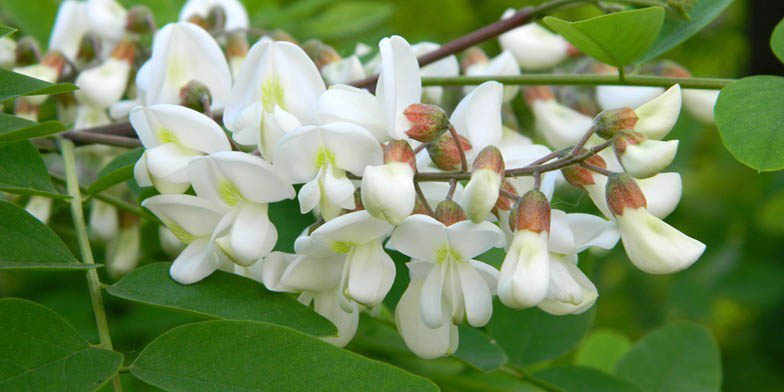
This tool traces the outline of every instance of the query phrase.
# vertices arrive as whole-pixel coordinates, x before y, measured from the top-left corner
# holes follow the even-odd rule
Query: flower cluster
[[[219,269],[261,281],[269,290],[292,293],[338,326],[338,336],[327,339],[337,345],[347,345],[356,331],[360,311],[378,308],[396,280],[396,267],[387,249],[408,256],[409,283],[395,310],[396,325],[409,348],[423,358],[434,358],[454,352],[458,344],[457,324],[482,327],[490,320],[495,294],[504,306],[519,309],[534,307],[555,315],[580,313],[593,306],[598,290],[578,266],[578,254],[592,247],[612,249],[620,239],[631,262],[646,273],[665,274],[688,268],[706,247],[661,220],[674,210],[682,194],[679,174],[663,172],[675,157],[678,140],[662,141],[677,121],[682,100],[707,122],[715,98],[674,86],[668,89],[600,86],[594,91],[557,90],[544,86],[522,88],[490,81],[463,89],[459,103],[451,110],[443,87],[422,87],[422,76],[509,75],[549,69],[581,54],[565,40],[534,23],[511,30],[498,38],[503,51],[491,59],[478,48],[467,49],[459,62],[453,55],[421,68],[416,57],[439,47],[430,41],[412,45],[398,35],[378,42],[378,55],[363,64],[358,57],[371,48],[359,47],[354,55],[344,58],[323,42],[310,41],[300,45],[283,37],[264,36],[250,46],[245,31],[249,18],[237,0],[189,0],[177,21],[155,31],[148,59],[135,37],[155,30],[145,9],[125,10],[112,0],[79,2],[68,0],[61,5],[50,45],[52,51],[41,60],[18,70],[42,79],[56,81],[69,64],[91,65],[76,75],[77,127],[99,125],[127,115],[145,150],[133,169],[136,182],[159,192],[141,203],[166,225],[167,248],[179,251],[175,237],[185,245],[170,268],[172,279],[184,284],[196,283]],[[298,237],[292,254],[274,251],[278,232],[268,213],[268,204],[296,198],[302,214],[314,214],[318,220]],[[560,185],[584,189],[604,217],[554,210],[549,202]],[[533,113],[537,137],[549,145],[535,144],[507,114],[523,101]],[[507,250],[498,267],[474,259],[494,247]],[[380,74],[374,92],[345,84],[376,73]],[[650,72],[682,76],[686,71],[673,64],[662,64]],[[27,97],[27,108],[41,104]],[[582,99],[563,99],[571,92]],[[89,23],[77,19],[86,13]]]

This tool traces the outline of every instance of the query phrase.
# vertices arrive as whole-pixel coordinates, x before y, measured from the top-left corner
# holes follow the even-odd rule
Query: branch
[[[526,74],[513,76],[482,76],[432,77],[422,78],[422,86],[477,85],[488,81],[496,81],[506,85],[607,85],[630,86],[668,87],[679,83],[682,88],[718,90],[735,81],[734,79],[710,78],[677,78],[642,75],[625,75],[623,79],[616,75],[584,74]]]
[[[63,138],[68,139],[79,145],[88,144],[101,144],[129,148],[134,148],[142,146],[141,142],[137,138],[92,132],[92,129],[88,129],[84,130],[76,130],[67,132],[62,134]]]

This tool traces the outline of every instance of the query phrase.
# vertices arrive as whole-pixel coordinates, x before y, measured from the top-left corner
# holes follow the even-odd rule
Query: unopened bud
[[[481,48],[474,46],[466,49],[463,55],[461,62],[461,69],[465,72],[474,65],[478,65],[487,64],[489,60],[486,54]]]
[[[247,39],[244,33],[239,32],[231,34],[227,37],[226,50],[226,55],[228,59],[237,58],[246,58],[249,48],[248,44]]]
[[[577,164],[574,164],[561,169],[563,176],[569,184],[577,188],[585,190],[585,186],[591,185],[595,184],[594,175],[597,175],[594,172]],[[606,163],[602,157],[598,155],[593,155],[583,161],[594,166],[605,168],[607,167]],[[580,153],[584,153],[586,150],[582,149]]]
[[[200,15],[191,15],[186,21],[194,24],[206,30],[210,29],[209,28],[209,24],[205,17],[204,17]]]
[[[452,200],[447,199],[439,203],[435,212],[435,218],[446,226],[450,226],[458,222],[466,220],[466,215],[461,206]]]
[[[507,211],[511,210],[513,206],[514,200],[510,198],[503,195],[499,195],[495,205],[495,210],[502,211]],[[501,189],[505,191],[514,195],[518,195],[516,188],[508,180],[504,180],[501,185]]]
[[[184,86],[180,90],[180,105],[187,107],[202,113],[209,114],[212,101],[212,98],[209,90],[207,86],[200,82],[195,80],[191,80]]]
[[[30,102],[29,100],[23,99],[18,99],[14,101],[14,115],[21,118],[36,122],[38,121],[40,110],[40,106]]]
[[[429,143],[441,136],[451,126],[447,115],[439,106],[418,103],[409,105],[403,112],[407,119],[413,125],[406,131],[406,135],[413,139],[423,143]]]
[[[617,173],[608,177],[608,181],[606,185],[606,195],[607,205],[614,215],[622,215],[626,208],[630,208],[635,209],[647,206],[646,199],[635,179],[627,173]]]
[[[115,46],[112,52],[111,57],[119,60],[124,61],[131,65],[133,64],[136,50],[133,42],[129,40],[122,40]]]
[[[56,81],[64,72],[67,61],[63,54],[58,51],[49,51],[44,57],[41,61],[41,64],[50,68],[54,70],[57,76]]]
[[[596,134],[606,139],[612,138],[613,136],[621,131],[634,129],[635,125],[638,121],[638,117],[632,108],[625,107],[616,109],[606,110],[598,114],[594,119],[593,124]]]
[[[384,160],[384,164],[395,162],[406,163],[410,165],[415,174],[416,172],[416,157],[411,147],[407,141],[403,140],[392,140],[383,146]]]
[[[302,45],[302,48],[313,61],[320,71],[325,65],[340,61],[342,58],[333,47],[325,44],[321,41],[317,39],[310,39]]]
[[[210,8],[207,15],[206,20],[208,26],[210,31],[217,32],[223,31],[225,29],[226,19],[226,13],[224,8],[220,6],[215,6]]]
[[[482,222],[495,206],[498,200],[499,193],[504,177],[504,162],[500,151],[497,147],[490,145],[481,150],[473,162],[471,178],[466,187],[463,193],[462,204],[467,208],[467,215],[472,222],[477,223]]]
[[[472,172],[485,169],[490,170],[498,174],[502,179],[505,171],[505,163],[501,151],[496,146],[490,145],[482,149],[475,158],[472,167]]]
[[[528,106],[532,106],[535,101],[541,100],[545,101],[554,100],[554,94],[552,90],[549,86],[532,86],[524,88],[524,98]]]
[[[630,131],[628,130],[626,131],[619,132],[613,142],[614,149],[617,156],[621,156],[625,153],[629,145],[638,145],[648,140],[646,136],[638,132]]]
[[[76,56],[76,61],[80,64],[85,65],[90,63],[98,57],[101,52],[101,41],[97,34],[93,33],[87,33],[82,37]]]
[[[532,189],[522,196],[513,210],[509,220],[510,228],[514,231],[527,230],[536,233],[547,231],[549,234],[550,228],[551,206],[545,194],[538,190]]]
[[[457,144],[450,133],[448,132],[443,134],[433,142],[427,145],[427,150],[431,159],[436,167],[442,170],[458,170],[461,166],[461,159]],[[469,141],[459,134],[460,145],[464,151],[470,151],[472,147]]]
[[[292,43],[296,45],[299,45],[299,43],[292,35],[285,31],[280,29],[275,29],[277,30],[272,31],[269,37],[276,41],[283,41]]]
[[[430,216],[430,214],[427,209],[424,205],[419,198],[416,198],[414,208],[411,214],[413,215],[416,214],[426,215]]]
[[[138,5],[128,9],[126,16],[126,22],[125,31],[138,34],[152,33],[156,30],[156,26],[153,13],[151,12],[149,8],[143,5]]]
[[[644,135],[638,132],[630,131],[625,131],[618,134],[614,140],[614,147],[616,156],[626,172],[636,178],[648,178],[660,172],[673,161],[676,155],[679,142],[675,140],[662,141],[649,139]]]
[[[34,64],[40,61],[41,52],[38,43],[33,37],[25,36],[17,42],[15,50],[15,66],[25,66]]]

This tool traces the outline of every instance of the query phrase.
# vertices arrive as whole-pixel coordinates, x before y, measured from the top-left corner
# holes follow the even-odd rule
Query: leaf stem
[[[496,81],[506,85],[608,85],[631,86],[669,87],[675,84],[680,84],[681,88],[719,90],[736,80],[732,79],[712,78],[678,78],[642,75],[626,75],[622,80],[616,75],[594,74],[537,74],[536,73],[511,76],[468,76],[446,77],[432,77],[422,78],[422,86],[472,85],[478,85],[487,81]]]
[[[116,197],[103,193],[97,193],[91,197],[102,201],[128,213],[147,219],[151,219],[149,215],[144,213],[138,206]],[[53,182],[61,184],[66,184],[66,179],[55,173],[50,172],[49,174],[53,181]],[[80,192],[86,192],[87,188],[83,186],[79,186]],[[88,197],[82,200],[83,203],[89,201],[90,197]]]
[[[91,265],[95,264],[89,241],[82,208],[82,201],[76,167],[73,141],[61,138],[60,142],[66,177],[66,187],[71,198],[70,203],[71,213],[83,263]],[[101,347],[113,351],[113,347],[104,308],[101,290],[101,283],[95,268],[89,268],[86,273],[93,311],[95,316]],[[118,374],[113,377],[114,391],[123,391]]]

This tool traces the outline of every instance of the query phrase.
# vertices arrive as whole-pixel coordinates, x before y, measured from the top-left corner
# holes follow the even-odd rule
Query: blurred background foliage
[[[576,328],[591,329],[580,347],[608,338],[618,357],[630,344],[652,330],[678,320],[690,320],[707,326],[718,341],[722,355],[723,390],[781,391],[784,380],[784,246],[784,176],[780,173],[758,173],[740,164],[724,149],[715,128],[701,125],[684,111],[671,137],[681,140],[678,155],[672,169],[681,173],[684,183],[682,202],[667,222],[709,245],[703,257],[689,270],[670,276],[647,275],[632,266],[620,245],[610,252],[583,253],[580,264],[599,289],[600,297],[593,309],[584,315]],[[464,0],[333,1],[329,0],[245,0],[254,27],[284,30],[300,40],[317,37],[336,47],[341,54],[350,54],[359,41],[374,47],[380,37],[400,33],[412,43],[424,40],[443,42],[498,19],[506,8],[536,4],[542,1]],[[760,1],[736,0],[720,17],[699,34],[663,56],[685,65],[696,76],[738,77],[759,73],[782,73],[782,67],[771,54],[766,39],[782,15],[780,0]],[[16,296],[36,301],[59,312],[87,338],[98,340],[85,282],[80,273],[0,272],[0,296]],[[391,329],[364,317],[357,337],[350,348],[432,377],[445,388],[475,389],[477,382],[489,382],[500,390],[531,388],[527,385],[475,372],[452,378],[463,367],[453,358],[425,362],[410,355]],[[195,320],[194,316],[121,301],[106,295],[109,321],[115,345],[131,361],[145,344],[170,327]],[[19,27],[45,45],[56,10],[57,0],[3,0],[0,4],[0,23]],[[293,202],[271,206],[271,217],[280,230],[279,250],[290,250],[293,239],[311,219],[298,214]],[[144,3],[154,11],[159,26],[176,19],[182,0],[122,0],[125,5]],[[593,211],[589,198],[565,187],[555,194],[554,207],[572,211]],[[78,255],[66,204],[57,201],[51,224]],[[156,225],[146,224],[143,229],[143,257],[145,262],[168,260],[158,245]],[[498,306],[489,330],[497,337],[525,334],[525,326],[497,320],[507,311]],[[403,263],[408,260],[397,254],[398,280],[386,303],[392,309],[406,285]],[[586,350],[572,350],[549,363],[597,363],[583,357]],[[599,11],[591,6],[560,11],[559,16],[575,19],[597,15]],[[497,251],[483,258],[498,265],[504,255]],[[482,46],[489,53],[498,53],[498,44],[494,40]],[[151,387],[129,378],[123,380],[142,391]],[[543,367],[542,363],[527,364],[530,371]],[[96,247],[97,260],[101,261],[103,249]],[[520,353],[506,353],[512,359]]]

